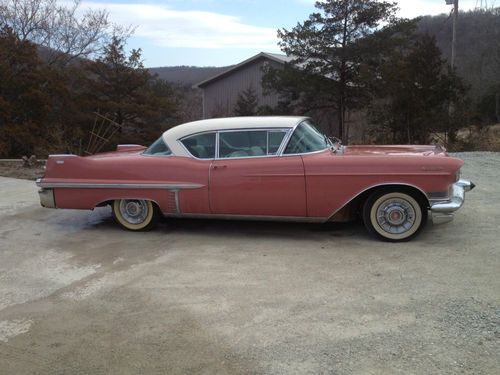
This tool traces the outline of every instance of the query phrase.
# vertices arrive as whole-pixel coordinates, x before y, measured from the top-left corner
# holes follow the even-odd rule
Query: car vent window
[[[190,136],[181,140],[182,143],[191,154],[195,157],[201,159],[211,159],[215,158],[215,151],[216,137],[215,133],[204,133]]]
[[[161,137],[158,139],[149,146],[143,153],[145,155],[150,155],[167,156],[172,154],[171,150],[168,147],[163,140],[163,137]]]
[[[313,124],[308,121],[304,121],[296,128],[289,141],[284,153],[287,154],[297,154],[308,153],[323,150],[329,147],[329,143],[328,138],[319,131]]]

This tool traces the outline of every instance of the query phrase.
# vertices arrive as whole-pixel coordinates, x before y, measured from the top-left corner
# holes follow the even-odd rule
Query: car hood
[[[351,146],[345,146],[343,149],[343,154],[346,155],[377,156],[392,156],[390,155],[399,156],[447,156],[446,150],[439,145],[364,145],[362,146],[355,145]]]

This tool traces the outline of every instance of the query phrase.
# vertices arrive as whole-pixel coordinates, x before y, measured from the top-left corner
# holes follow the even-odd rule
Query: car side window
[[[211,133],[205,133],[189,136],[181,140],[182,143],[191,154],[195,157],[201,159],[214,159],[215,157],[216,134],[213,132]]]
[[[172,154],[171,150],[169,148],[165,143],[163,140],[163,137],[160,137],[147,148],[143,153],[145,155],[164,156],[168,156]]]
[[[277,152],[286,134],[286,130],[244,130],[240,131],[221,131],[219,134],[219,158],[257,157],[261,156],[276,155]]]
[[[276,155],[281,145],[286,134],[286,130],[274,130],[272,131],[268,131],[268,155]]]
[[[247,157],[256,156],[265,156],[267,153],[267,131],[237,131],[219,132],[219,158]]]

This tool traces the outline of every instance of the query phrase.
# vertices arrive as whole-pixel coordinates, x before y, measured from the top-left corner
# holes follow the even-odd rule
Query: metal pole
[[[497,92],[495,96],[496,102],[495,110],[496,114],[497,121],[500,123],[500,93]]]
[[[455,66],[456,48],[456,28],[458,17],[458,0],[454,0],[453,22],[452,41],[451,63],[452,70]]]

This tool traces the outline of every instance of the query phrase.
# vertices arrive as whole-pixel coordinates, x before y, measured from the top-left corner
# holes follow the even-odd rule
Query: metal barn
[[[233,111],[240,93],[251,88],[256,92],[258,106],[266,105],[274,108],[278,103],[278,95],[274,94],[264,95],[261,82],[263,74],[262,67],[267,64],[274,68],[282,68],[291,58],[284,55],[262,52],[236,65],[221,73],[194,85],[194,87],[202,89],[203,107],[203,118],[224,117],[233,115]]]

